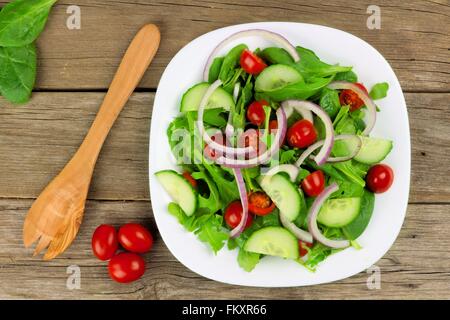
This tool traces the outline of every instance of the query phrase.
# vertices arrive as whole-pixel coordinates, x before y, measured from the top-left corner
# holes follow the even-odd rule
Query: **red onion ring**
[[[278,151],[280,146],[284,140],[287,130],[287,122],[286,115],[283,108],[279,108],[276,113],[278,124],[278,128],[275,136],[274,141],[270,148],[260,155],[256,157],[251,158],[247,160],[241,159],[234,159],[223,156],[219,157],[216,161],[217,164],[232,168],[246,168],[253,167],[257,165],[262,164],[266,162]]]
[[[208,59],[204,70],[203,77],[204,81],[208,81],[209,75],[209,71],[214,59],[219,53],[221,49],[233,41],[243,37],[254,36],[258,36],[262,37],[279,45],[285,49],[292,57],[295,62],[299,62],[300,57],[295,48],[287,39],[280,35],[276,33],[270,31],[259,29],[252,29],[250,30],[246,30],[235,33],[230,36],[217,45],[210,55]]]
[[[283,226],[294,234],[298,239],[308,243],[312,243],[313,241],[313,236],[308,232],[298,227],[292,222],[287,219],[280,211],[280,220]]]
[[[213,141],[206,131],[204,125],[203,121],[204,111],[208,101],[210,97],[214,92],[222,83],[220,80],[216,80],[207,90],[201,101],[198,111],[198,115],[197,126],[200,134],[207,145],[212,149],[218,152],[218,153],[233,157],[246,155],[253,156],[256,154],[256,150],[253,147],[237,148],[226,146]]]
[[[246,223],[247,225],[248,215],[248,199],[247,192],[244,180],[240,169],[233,169],[233,170],[236,180],[238,187],[241,202],[243,210],[242,217],[240,222],[239,225],[230,232],[230,237],[233,238],[238,237],[245,229]]]
[[[330,162],[340,162],[349,160],[355,157],[358,153],[362,145],[362,141],[360,137],[356,135],[338,135],[334,137],[335,142],[337,140],[354,139],[354,138],[358,139],[358,143],[357,148],[354,149],[350,155],[342,157],[330,157],[325,161]],[[316,149],[324,145],[325,140],[320,140],[307,148],[301,155],[297,161],[295,165],[299,168],[309,156],[312,160],[316,157],[311,155]]]
[[[295,183],[299,172],[299,168],[297,166],[290,164],[282,164],[284,165],[279,165],[275,166],[268,171],[269,172],[264,173],[264,176],[272,176],[280,172],[284,172],[288,174],[290,178],[291,182]]]
[[[325,126],[325,131],[326,135],[324,143],[321,149],[317,155],[314,160],[319,166],[324,164],[329,156],[331,152],[334,142],[334,131],[332,122],[330,118],[326,112],[318,105],[308,101],[300,100],[287,100],[281,103],[282,108],[289,107],[293,107],[296,111],[301,112],[300,110],[308,110],[316,114],[323,122]]]
[[[329,84],[327,88],[338,90],[343,90],[348,89],[354,91],[364,103],[368,110],[368,114],[366,127],[362,134],[365,135],[369,135],[375,125],[377,109],[375,104],[368,94],[360,88],[355,84],[350,82],[344,81],[336,81]]]
[[[345,248],[350,246],[350,241],[346,240],[334,240],[326,238],[321,232],[318,227],[317,222],[317,217],[320,211],[320,209],[329,196],[340,188],[338,186],[336,183],[333,183],[324,190],[315,200],[310,209],[308,219],[308,227],[309,231],[316,240],[321,243],[329,247],[334,248]]]

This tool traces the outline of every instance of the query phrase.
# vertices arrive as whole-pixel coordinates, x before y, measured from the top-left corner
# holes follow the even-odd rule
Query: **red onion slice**
[[[358,143],[356,148],[352,152],[350,155],[341,157],[329,157],[326,162],[340,162],[349,160],[355,157],[358,153],[361,148],[362,144],[362,140],[359,136],[355,135],[338,135],[334,137],[335,141],[339,140],[352,139],[357,139]],[[325,140],[320,140],[307,148],[301,155],[297,161],[295,165],[299,168],[307,158],[315,159],[315,155],[311,155],[315,150],[324,145]]]
[[[324,164],[329,156],[331,152],[334,142],[334,131],[332,122],[330,118],[326,112],[318,105],[308,101],[300,100],[287,100],[281,103],[282,108],[288,107],[292,107],[298,112],[303,112],[300,110],[308,110],[313,113],[314,113],[321,119],[325,126],[325,133],[326,135],[323,146],[317,155],[314,160],[319,166]]]
[[[216,80],[207,90],[201,101],[198,111],[198,115],[197,126],[200,134],[207,145],[212,149],[218,152],[218,153],[233,157],[236,156],[250,155],[251,156],[256,154],[256,150],[252,147],[238,148],[231,147],[220,144],[212,140],[205,129],[203,121],[203,117],[205,108],[210,97],[214,92],[222,83],[220,80]]]
[[[282,164],[284,165],[279,165],[275,166],[268,171],[269,172],[264,173],[264,176],[272,176],[280,172],[284,172],[288,174],[290,178],[291,182],[295,183],[299,172],[299,168],[297,166],[290,164]]]
[[[308,221],[308,225],[309,231],[316,240],[325,245],[332,248],[345,248],[350,246],[350,241],[346,240],[334,240],[326,238],[321,232],[318,227],[317,222],[317,217],[320,211],[320,209],[329,196],[340,188],[338,186],[335,182],[329,186],[317,197],[313,203],[309,212]]]
[[[248,215],[248,199],[247,192],[244,180],[240,169],[233,169],[233,170],[236,180],[238,187],[241,202],[243,210],[242,217],[240,222],[239,225],[230,232],[230,237],[234,238],[239,236],[245,229],[246,223],[247,225]]]
[[[283,108],[279,108],[276,113],[278,124],[278,128],[275,136],[274,141],[270,148],[260,155],[256,157],[251,158],[247,160],[241,159],[234,159],[227,157],[223,156],[219,157],[216,161],[217,164],[232,168],[247,168],[257,166],[257,165],[266,163],[279,149],[283,141],[284,141],[287,129],[287,122],[286,115]]]
[[[204,70],[203,77],[204,81],[208,81],[209,75],[209,71],[214,59],[225,46],[234,41],[240,38],[252,36],[258,36],[266,39],[273,42],[278,45],[284,48],[292,57],[295,62],[299,62],[300,57],[295,48],[287,39],[280,35],[276,33],[270,31],[259,29],[252,29],[238,32],[230,36],[217,45],[211,54],[208,59]]]
[[[292,222],[287,219],[280,211],[280,220],[283,226],[294,234],[298,239],[308,243],[312,243],[313,241],[313,236],[308,232],[298,227]]]
[[[234,87],[233,94],[233,99],[235,103],[237,103],[239,95],[240,89],[240,84],[241,83],[237,82]]]
[[[369,135],[375,125],[377,109],[375,104],[368,94],[360,88],[355,84],[350,82],[342,81],[336,81],[329,84],[327,88],[338,90],[343,90],[348,89],[354,91],[364,103],[368,111],[366,127],[362,134],[365,135]]]

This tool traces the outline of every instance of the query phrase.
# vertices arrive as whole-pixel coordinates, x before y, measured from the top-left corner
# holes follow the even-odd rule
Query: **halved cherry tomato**
[[[315,129],[313,124],[309,121],[305,119],[303,119],[296,122],[288,129],[287,134],[287,142],[291,147],[304,148],[314,143],[317,139],[317,133]]]
[[[216,160],[221,156],[220,153],[221,152],[217,152],[213,149],[207,145],[204,150],[204,155],[211,160]],[[225,141],[224,136],[220,133],[216,133],[215,135],[211,136],[211,139],[216,142],[220,144],[225,145]]]
[[[248,197],[249,212],[250,212],[256,215],[263,216],[270,214],[275,208],[275,205],[267,194],[263,192],[259,191],[255,192],[252,192]]]
[[[308,252],[308,251],[305,247],[311,248],[313,247],[313,243],[303,242],[305,241],[300,240],[298,241],[299,247],[299,251],[300,257],[304,257]]]
[[[278,121],[276,120],[270,120],[269,125],[269,129],[271,132],[271,133],[277,130],[278,128]]]
[[[259,57],[253,53],[249,50],[245,49],[242,53],[240,59],[240,64],[244,71],[250,74],[256,75],[257,74],[261,73],[267,66],[265,62]]]
[[[372,192],[377,193],[382,193],[387,191],[391,186],[393,182],[394,178],[394,173],[392,169],[388,165],[382,164],[377,164],[370,168],[366,178],[367,186]]]
[[[325,184],[325,178],[323,173],[320,169],[310,174],[302,181],[301,185],[303,190],[308,196],[313,197],[317,196],[324,190]]]
[[[108,260],[113,257],[118,248],[118,238],[116,230],[113,226],[104,224],[96,228],[93,234],[91,244],[93,252],[97,258],[103,261]]]
[[[118,234],[118,239],[123,248],[130,252],[139,253],[145,253],[150,251],[152,247],[153,243],[153,239],[152,235],[146,228],[139,224],[133,223],[129,223],[120,227]]]
[[[339,98],[340,98],[340,104],[343,105],[347,105],[350,107],[350,111],[354,111],[360,109],[364,104],[364,102],[359,98],[358,94],[353,91],[349,89],[346,89],[341,91]],[[355,83],[357,86],[368,94],[368,92],[364,85],[360,83]]]
[[[127,283],[132,282],[140,278],[144,274],[145,270],[145,261],[138,254],[134,253],[123,252],[116,255],[109,261],[108,268],[109,274],[112,279],[117,282],[122,283]]]
[[[182,174],[185,179],[192,185],[192,187],[196,189],[197,187],[197,182],[192,176],[189,172],[188,173],[187,171]]]
[[[265,119],[265,112],[263,106],[265,106],[269,105],[267,101],[263,100],[259,101],[255,101],[249,105],[248,109],[247,110],[247,119],[253,124],[257,126],[259,126],[264,123]]]
[[[230,203],[228,207],[226,208],[224,217],[226,223],[229,227],[233,229],[237,227],[239,224],[242,218],[243,209],[240,201],[235,201],[231,203]],[[249,214],[245,228],[247,228],[251,225],[253,220],[253,215]]]

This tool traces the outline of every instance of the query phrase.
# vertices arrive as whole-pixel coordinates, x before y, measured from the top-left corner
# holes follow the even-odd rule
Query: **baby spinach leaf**
[[[36,68],[37,62],[35,44],[30,44],[22,47],[0,47],[0,93],[8,100],[14,103],[24,103],[28,101],[30,97],[35,81],[36,75]]]
[[[294,61],[289,53],[285,50],[281,48],[275,47],[269,47],[261,51],[260,56],[262,58],[267,62],[271,64],[279,64],[290,65],[294,63]]]
[[[220,72],[219,74],[219,78],[222,82],[226,82],[229,78],[229,73],[233,73],[234,75],[235,69],[239,64],[240,57],[243,51],[248,48],[246,44],[240,44],[231,49],[225,57],[221,66]]]
[[[259,262],[260,258],[260,254],[247,251],[240,247],[237,260],[240,267],[245,270],[245,271],[250,272],[254,269]]]
[[[209,71],[208,80],[209,83],[212,83],[218,79],[220,72],[224,59],[224,57],[217,57],[214,59]]]
[[[331,118],[334,118],[339,111],[341,106],[340,104],[339,95],[337,91],[332,89],[326,88],[324,88],[321,92],[320,100],[319,103],[322,108],[326,111]]]
[[[337,73],[334,78],[335,81],[346,81],[354,83],[358,81],[358,78],[356,74],[351,69],[350,71],[342,72]]]
[[[368,225],[372,215],[374,208],[375,197],[373,193],[365,189],[361,201],[361,207],[359,215],[355,219],[355,220],[348,225],[343,228],[343,232],[346,237],[351,240],[357,239],[364,231]]]
[[[28,45],[35,41],[44,28],[51,9],[53,5],[57,0],[16,0],[6,5],[0,13],[0,46],[7,47],[18,47]]]
[[[383,98],[387,96],[387,92],[389,88],[389,84],[385,82],[381,83],[378,83],[374,85],[370,91],[370,97],[374,100],[382,99]]]

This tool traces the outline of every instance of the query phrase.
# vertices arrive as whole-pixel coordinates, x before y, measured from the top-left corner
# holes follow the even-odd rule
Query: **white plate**
[[[269,287],[283,287],[319,284],[339,280],[361,272],[377,262],[388,250],[394,242],[401,228],[406,212],[409,191],[410,173],[410,140],[408,118],[404,97],[397,78],[390,66],[380,53],[366,42],[346,32],[318,25],[278,22],[264,22],[231,26],[208,33],[194,40],[178,52],[166,69],[160,81],[153,108],[150,143],[150,186],[153,211],[159,230],[165,243],[174,256],[184,265],[200,275],[221,282],[239,285]],[[388,82],[390,87],[387,98],[377,101],[381,111],[378,115],[377,122],[371,135],[392,139],[394,143],[394,149],[384,162],[392,166],[395,173],[395,181],[389,192],[376,196],[375,210],[369,225],[358,241],[364,249],[358,250],[349,248],[331,256],[320,265],[315,273],[311,273],[294,262],[274,257],[265,257],[251,273],[244,272],[236,262],[237,251],[230,251],[225,247],[215,256],[209,248],[197,239],[195,235],[186,231],[167,210],[167,206],[170,201],[169,197],[154,178],[154,173],[163,169],[176,168],[166,137],[166,130],[172,119],[178,115],[181,96],[191,86],[201,81],[203,69],[209,54],[219,42],[235,32],[253,28],[260,28],[276,32],[284,36],[293,44],[311,49],[323,60],[329,63],[353,66],[361,81],[369,88],[377,82]],[[249,38],[240,40],[246,43],[253,49],[271,44],[259,38]]]

